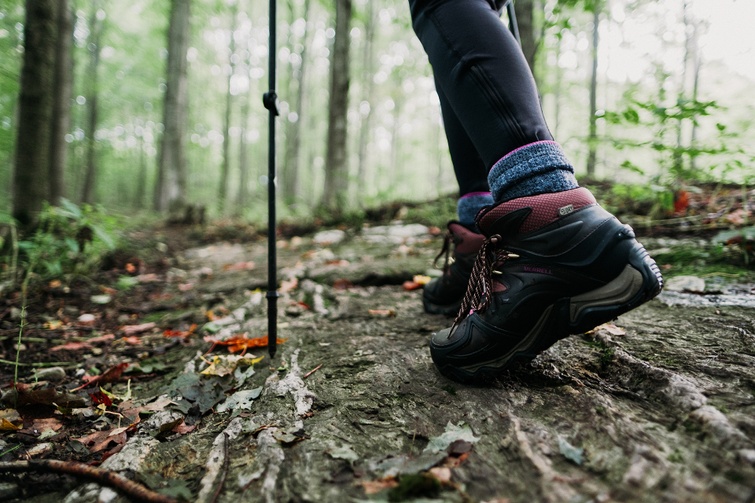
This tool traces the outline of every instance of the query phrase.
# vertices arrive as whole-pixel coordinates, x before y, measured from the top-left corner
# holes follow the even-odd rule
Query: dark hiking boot
[[[486,239],[478,255],[458,317],[452,327],[433,334],[430,345],[432,358],[442,374],[461,382],[480,382],[495,376],[515,363],[528,361],[567,335],[582,333],[611,320],[653,298],[660,292],[663,284],[659,268],[635,238],[633,230],[598,205],[588,190],[579,188],[568,191],[521,198],[495,205],[480,213],[477,223]]]
[[[423,303],[425,311],[432,314],[457,315],[463,298],[466,291],[468,282],[477,253],[483,244],[484,238],[481,234],[473,232],[458,222],[453,221],[448,224],[448,232],[445,238],[443,248],[436,258],[436,264],[439,258],[445,255],[445,262],[442,276],[434,279],[425,286],[423,292]],[[450,248],[453,243],[453,254]]]

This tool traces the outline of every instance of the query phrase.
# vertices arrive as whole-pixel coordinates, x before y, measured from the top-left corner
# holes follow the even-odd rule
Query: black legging
[[[473,192],[488,190],[487,173],[491,166],[506,154],[519,147],[536,141],[553,139],[542,112],[534,79],[518,43],[499,17],[499,9],[503,3],[492,0],[409,0],[414,30],[428,55],[433,70],[451,156],[461,195]]]

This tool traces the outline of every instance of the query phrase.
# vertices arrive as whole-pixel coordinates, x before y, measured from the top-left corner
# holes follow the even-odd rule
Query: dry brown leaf
[[[129,336],[143,333],[153,329],[156,327],[156,323],[152,322],[135,325],[129,325],[123,326],[119,329],[125,334],[123,335]]]
[[[50,350],[54,352],[59,351],[74,351],[86,349],[90,349],[92,346],[87,342],[69,342],[64,344],[56,346],[51,347]]]

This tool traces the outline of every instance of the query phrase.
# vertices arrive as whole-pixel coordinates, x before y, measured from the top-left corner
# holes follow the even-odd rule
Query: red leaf
[[[215,339],[211,337],[205,337],[205,341],[213,343],[213,345],[220,345],[227,346],[230,352],[245,351],[250,348],[261,347],[267,347],[268,343],[268,335],[256,338],[249,338],[245,335],[239,335],[241,336],[232,337],[228,339],[222,340]],[[277,343],[280,344],[286,341],[288,339],[277,338]]]
[[[98,405],[103,404],[107,407],[112,406],[112,399],[101,391],[97,391],[96,393],[89,393],[90,398],[91,398],[94,405]]]

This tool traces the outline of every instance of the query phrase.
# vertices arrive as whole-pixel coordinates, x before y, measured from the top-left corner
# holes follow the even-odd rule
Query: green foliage
[[[0,259],[4,270],[8,271],[10,282],[18,281],[20,269],[46,280],[63,278],[72,275],[89,273],[97,266],[104,253],[115,248],[116,243],[113,237],[118,224],[116,219],[105,214],[103,210],[89,206],[80,207],[67,200],[63,200],[60,207],[47,206],[41,214],[37,228],[31,235],[22,237],[12,244],[12,250]],[[21,267],[16,267],[16,260]]]
[[[715,101],[702,101],[679,98],[673,104],[665,106],[656,99],[643,101],[633,96],[631,91],[626,98],[624,108],[618,110],[601,112],[601,116],[609,125],[624,126],[625,130],[643,131],[645,138],[630,138],[628,133],[622,137],[608,137],[607,141],[620,150],[628,148],[633,149],[650,150],[656,153],[661,171],[654,179],[656,183],[673,186],[681,182],[712,181],[719,179],[721,172],[734,177],[746,173],[747,162],[740,157],[745,153],[734,143],[737,135],[730,133],[727,126],[717,121],[713,126],[717,134],[716,143],[704,145],[696,142],[686,145],[679,142],[679,132],[685,123],[700,127],[706,119],[712,119],[723,110]],[[621,164],[622,168],[643,175],[644,171],[627,159]],[[707,164],[701,164],[696,161],[706,155],[711,162]]]

